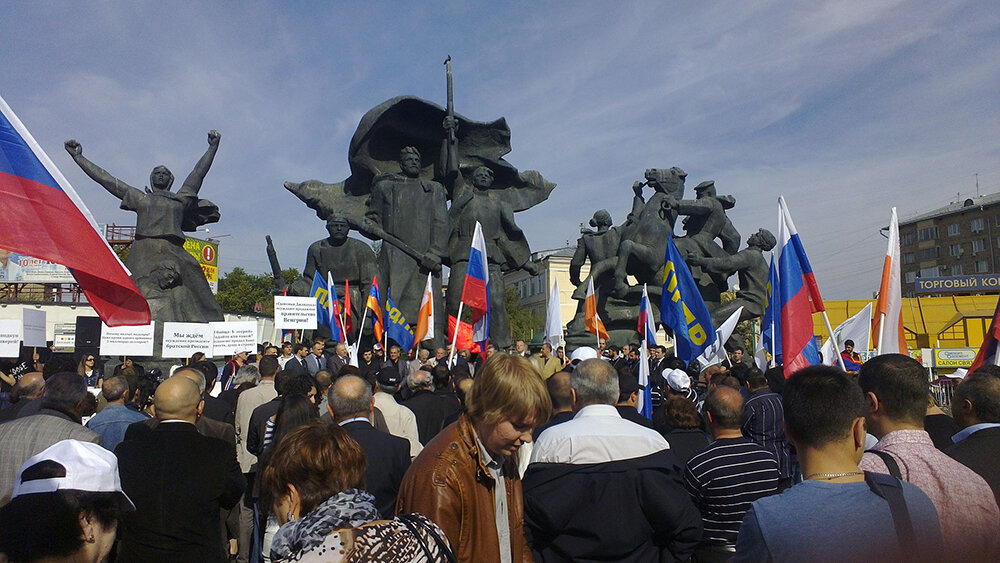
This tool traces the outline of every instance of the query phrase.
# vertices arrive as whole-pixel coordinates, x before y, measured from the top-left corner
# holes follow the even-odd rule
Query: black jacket
[[[356,421],[345,424],[342,428],[358,442],[367,459],[367,465],[365,475],[365,490],[375,495],[376,505],[382,518],[392,519],[395,512],[396,497],[404,474],[410,465],[409,444],[407,440],[378,430],[367,422]]]
[[[537,562],[566,561],[582,562],[597,561],[644,562],[686,561],[692,554],[702,535],[702,518],[684,488],[681,478],[681,468],[669,450],[663,450],[647,456],[603,463],[580,464],[532,463],[523,478],[525,513],[525,533]]]
[[[237,461],[234,444],[199,434],[194,425],[182,422],[159,424],[155,429],[120,444],[115,451],[119,461],[119,473],[123,489],[136,506],[136,511],[122,514],[119,530],[122,549],[117,561],[128,562],[226,561],[219,519],[219,509],[230,509],[237,503],[245,487],[245,481]]]
[[[983,428],[945,450],[946,454],[973,470],[987,482],[993,491],[998,504],[1000,504],[1000,427]]]
[[[418,436],[420,443],[426,446],[441,430],[444,426],[444,420],[452,412],[447,401],[441,397],[428,390],[421,390],[400,404],[410,409],[414,414],[417,422]]]

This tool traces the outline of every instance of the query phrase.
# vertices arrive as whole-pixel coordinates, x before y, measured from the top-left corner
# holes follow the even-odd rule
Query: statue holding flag
[[[73,139],[65,142],[66,150],[85,173],[121,201],[121,209],[137,212],[135,237],[126,264],[142,294],[153,301],[152,318],[157,321],[204,322],[224,320],[222,311],[211,291],[200,265],[184,248],[184,231],[193,231],[199,226],[216,222],[220,219],[219,209],[211,202],[198,197],[204,179],[215,157],[222,136],[213,129],[208,134],[208,148],[177,192],[170,192],[175,176],[163,165],[155,167],[150,175],[150,187],[144,191],[128,185],[84,157],[81,144]]]

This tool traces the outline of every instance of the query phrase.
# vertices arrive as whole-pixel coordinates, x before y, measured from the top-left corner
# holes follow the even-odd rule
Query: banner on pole
[[[22,308],[23,320],[23,338],[24,346],[29,347],[44,347],[47,345],[46,340],[46,312],[41,310]]]
[[[281,329],[300,329],[315,330],[317,326],[317,313],[316,298],[310,297],[274,296],[274,317],[275,327]]]
[[[110,327],[102,323],[102,327],[100,343],[100,354],[110,356],[133,356],[148,357],[153,355],[154,339],[154,322],[147,325]]]
[[[257,323],[253,321],[241,321],[237,322],[210,322],[213,330],[212,352],[209,356],[218,357],[236,354],[240,352],[255,351],[257,344]]]

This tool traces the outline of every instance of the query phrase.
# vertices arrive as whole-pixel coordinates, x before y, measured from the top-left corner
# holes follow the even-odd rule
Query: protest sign
[[[274,296],[274,311],[275,327],[279,329],[306,329],[313,330],[317,328],[317,316],[316,299],[311,297]]]
[[[15,319],[5,319],[0,321],[0,358],[18,358],[20,354],[20,337],[21,323]]]
[[[203,352],[212,357],[213,329],[210,323],[186,323],[164,322],[161,358],[188,358],[196,352]]]
[[[154,337],[154,323],[143,326],[129,326],[109,327],[102,323],[102,327],[100,343],[100,354],[108,356],[142,356],[147,357],[153,355]]]
[[[23,336],[24,346],[29,347],[46,347],[46,315],[45,311],[36,309],[22,308],[23,320]]]
[[[245,351],[255,351],[257,343],[257,323],[253,321],[241,321],[239,322],[212,322],[213,335],[212,356],[219,357],[236,354]]]

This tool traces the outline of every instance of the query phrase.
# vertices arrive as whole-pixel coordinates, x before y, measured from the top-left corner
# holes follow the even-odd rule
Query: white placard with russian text
[[[204,352],[208,357],[212,357],[213,337],[213,326],[209,323],[188,323],[164,322],[161,357],[165,359],[178,358],[188,358],[196,352]]]
[[[257,323],[253,321],[240,321],[236,322],[214,322],[210,323],[213,329],[213,356],[218,357],[236,354],[240,352],[255,351],[257,344]]]
[[[153,355],[154,339],[154,323],[143,326],[127,326],[109,327],[102,323],[102,328],[100,344],[100,354],[108,356],[135,356],[148,357]]]
[[[46,312],[41,310],[22,308],[23,320],[23,336],[24,346],[29,347],[46,347]]]
[[[20,355],[20,340],[21,322],[14,319],[4,319],[0,321],[0,358],[18,358]]]
[[[312,297],[274,296],[274,320],[276,329],[304,329],[313,330],[317,328],[317,312],[316,299]]]

